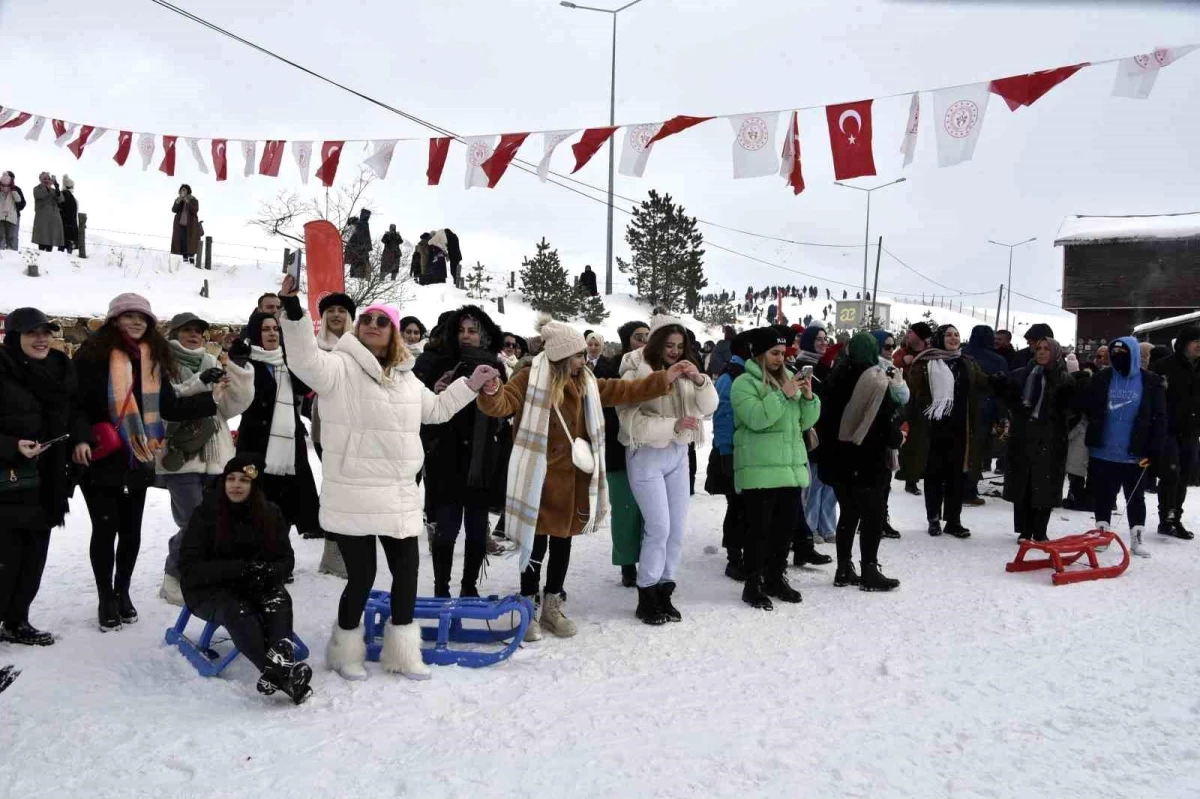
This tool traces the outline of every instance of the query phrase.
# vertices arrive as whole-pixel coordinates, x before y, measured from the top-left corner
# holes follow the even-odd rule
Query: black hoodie
[[[1166,395],[1169,435],[1183,441],[1193,441],[1200,435],[1200,360],[1189,361],[1185,354],[1188,343],[1200,339],[1200,327],[1188,326],[1181,328],[1175,342],[1174,353],[1151,364],[1150,370],[1167,379]]]

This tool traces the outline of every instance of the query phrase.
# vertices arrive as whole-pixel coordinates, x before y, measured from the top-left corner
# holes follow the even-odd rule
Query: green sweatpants
[[[620,566],[637,564],[639,558],[643,527],[643,520],[636,501],[630,488],[626,471],[607,472],[607,479],[611,512],[610,516],[612,537],[612,564]]]

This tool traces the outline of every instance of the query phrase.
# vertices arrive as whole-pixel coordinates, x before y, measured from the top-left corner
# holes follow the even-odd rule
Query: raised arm
[[[341,359],[332,353],[323,351],[317,346],[312,324],[305,316],[298,297],[294,294],[281,295],[286,317],[281,323],[285,345],[287,349],[287,361],[289,370],[319,395],[335,393],[345,380],[345,366]]]
[[[445,423],[454,417],[457,412],[471,403],[476,397],[476,392],[468,386],[468,378],[464,377],[455,380],[440,394],[435,393],[421,383],[414,375],[410,378],[419,384],[422,395],[422,424],[433,425]]]

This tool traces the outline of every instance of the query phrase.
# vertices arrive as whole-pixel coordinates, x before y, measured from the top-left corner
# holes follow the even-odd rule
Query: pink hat
[[[112,320],[128,312],[134,312],[141,313],[149,319],[152,326],[157,326],[158,320],[152,311],[148,300],[136,293],[122,293],[111,300],[106,319]]]
[[[384,304],[373,304],[364,310],[361,314],[378,313],[382,313],[390,320],[394,328],[398,331],[401,329],[399,324],[400,316],[399,310],[393,306]]]

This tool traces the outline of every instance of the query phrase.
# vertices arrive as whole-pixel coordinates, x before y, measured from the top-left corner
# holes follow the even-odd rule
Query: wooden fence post
[[[204,257],[204,269],[210,271],[212,268],[212,250],[213,240],[211,236],[205,236]]]
[[[78,231],[77,244],[80,258],[87,259],[86,246],[86,239],[87,217],[87,213],[78,213]]]
[[[194,263],[194,268],[198,269],[202,268],[205,249],[205,243],[202,239],[198,244],[199,250],[193,255]]]
[[[499,314],[505,314],[505,306],[504,297],[496,297],[497,306],[497,310]]]
[[[203,286],[200,292],[200,296],[206,298],[210,297],[209,290],[209,283],[208,279],[204,279]]]
[[[516,271],[510,272],[510,282],[509,286],[510,290],[515,290]]]

